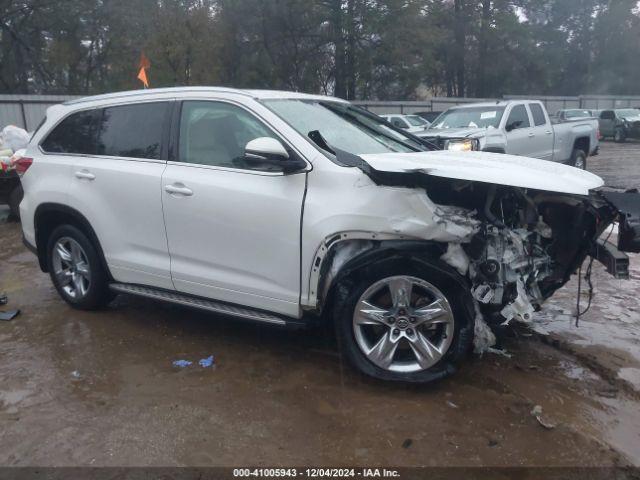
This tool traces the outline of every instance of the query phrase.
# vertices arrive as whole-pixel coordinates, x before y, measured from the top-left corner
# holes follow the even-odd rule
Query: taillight
[[[25,172],[29,169],[33,162],[33,158],[27,157],[21,157],[15,161],[15,169],[17,173],[19,176],[23,176]]]
[[[597,135],[597,139],[600,140],[602,139],[601,135],[600,130],[601,129],[597,128],[596,135]]]

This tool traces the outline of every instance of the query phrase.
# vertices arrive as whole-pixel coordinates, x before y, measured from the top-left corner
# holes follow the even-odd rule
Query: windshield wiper
[[[351,123],[355,123],[378,136],[381,136],[401,145],[414,151],[423,151],[415,146],[389,135],[382,130],[376,129],[364,122],[355,115],[347,111],[344,111],[331,105],[327,102],[319,102],[319,104],[339,116],[345,119]],[[405,135],[407,134],[403,133],[401,134]]]

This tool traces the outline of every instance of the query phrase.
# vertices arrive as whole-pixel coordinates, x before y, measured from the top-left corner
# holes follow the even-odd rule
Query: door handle
[[[534,133],[530,133],[529,132],[528,137],[531,138],[535,137],[535,134]]]
[[[554,132],[550,131],[546,131],[545,133],[546,135],[550,135]]]
[[[95,179],[95,175],[91,173],[88,170],[84,169],[83,170],[77,171],[75,173],[75,177],[79,179],[86,179],[91,181]]]
[[[180,184],[166,185],[164,186],[166,192],[173,195],[192,196],[193,192],[192,190],[179,183]]]

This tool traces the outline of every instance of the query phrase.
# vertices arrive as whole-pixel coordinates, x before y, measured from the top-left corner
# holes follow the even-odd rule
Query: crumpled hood
[[[432,129],[428,129],[424,132],[430,137],[453,138],[462,138],[477,135],[483,134],[486,129],[474,128],[458,128],[438,129],[434,128]]]
[[[385,172],[418,172],[440,177],[481,182],[571,194],[588,195],[590,190],[604,185],[602,178],[589,172],[559,163],[514,155],[482,152],[470,152],[432,151],[430,152],[366,154],[359,155],[374,169]]]
[[[626,117],[623,119],[629,122],[635,122],[640,121],[640,114],[639,116]]]

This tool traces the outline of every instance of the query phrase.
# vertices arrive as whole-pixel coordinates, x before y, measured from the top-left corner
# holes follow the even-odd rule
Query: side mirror
[[[245,147],[244,160],[257,166],[274,167],[285,173],[290,173],[306,167],[306,163],[303,160],[296,157],[292,158],[279,140],[269,137],[260,137],[248,142]]]
[[[510,123],[505,126],[505,130],[508,132],[518,128],[522,123],[522,121],[518,120]]]
[[[265,160],[269,159],[282,161],[288,159],[289,157],[288,153],[282,144],[276,139],[269,137],[259,137],[248,142],[245,147],[245,156],[248,158],[255,158],[261,160]]]

